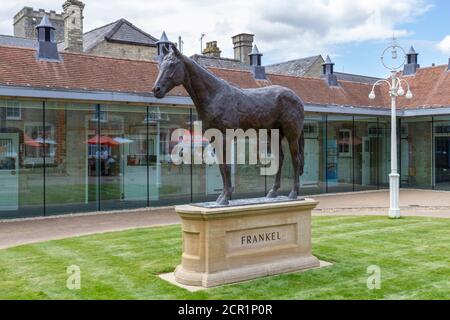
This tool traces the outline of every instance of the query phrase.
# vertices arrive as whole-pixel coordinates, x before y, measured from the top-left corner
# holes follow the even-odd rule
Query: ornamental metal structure
[[[397,96],[404,96],[408,99],[412,99],[413,95],[410,89],[409,83],[405,80],[398,77],[398,72],[403,68],[406,63],[406,52],[397,42],[394,37],[392,44],[387,47],[383,52],[381,56],[381,61],[384,67],[390,71],[390,79],[388,80],[383,79],[376,82],[373,87],[371,92],[369,95],[369,99],[373,100],[376,98],[375,91],[375,87],[382,84],[387,84],[391,100],[391,164],[390,185],[390,202],[389,217],[396,219],[401,217],[399,202],[399,198],[400,176],[398,171],[397,158],[397,123],[396,114]],[[398,63],[398,50],[400,50],[403,55],[403,60]],[[388,62],[386,60],[386,55],[390,50],[392,61]],[[406,96],[403,84],[407,86]]]

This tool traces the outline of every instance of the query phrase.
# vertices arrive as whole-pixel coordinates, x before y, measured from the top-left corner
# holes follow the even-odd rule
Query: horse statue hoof
[[[270,199],[274,199],[278,197],[276,196],[278,196],[276,191],[272,190],[267,194],[267,196],[266,197]]]
[[[229,205],[229,201],[226,197],[223,197],[223,198],[219,200],[221,201],[217,201],[217,204],[221,206],[225,206]]]
[[[216,202],[217,204],[221,204],[220,203],[224,197],[225,196],[223,192],[217,199]]]
[[[298,193],[294,191],[292,191],[289,195],[289,199],[293,200],[297,200],[298,198]]]

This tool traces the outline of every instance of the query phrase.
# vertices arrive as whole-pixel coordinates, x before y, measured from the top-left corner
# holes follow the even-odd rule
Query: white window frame
[[[306,127],[314,129],[313,130],[313,132],[307,132],[305,129],[305,135],[305,139],[317,139],[319,135],[319,126],[318,122],[314,121],[308,121],[306,122],[305,123],[305,128],[306,130]]]
[[[21,107],[20,102],[17,102],[7,101],[6,108],[6,120],[22,120],[22,111]],[[9,110],[18,110],[18,116],[9,116],[8,113]]]
[[[353,139],[352,134],[352,130],[350,129],[340,129],[338,138],[339,138],[338,142],[338,146],[339,156],[342,157],[352,157],[353,153],[353,147],[352,149],[353,142],[352,144]],[[341,133],[349,134],[348,135],[349,139],[345,143],[341,138]],[[347,145],[348,147],[348,152],[342,152],[340,151],[341,147],[341,145]]]
[[[94,116],[89,120],[93,122],[107,123],[109,121],[108,112],[108,111],[99,110],[101,111],[99,113],[95,112]],[[97,115],[101,116],[100,117],[100,119],[97,118]]]

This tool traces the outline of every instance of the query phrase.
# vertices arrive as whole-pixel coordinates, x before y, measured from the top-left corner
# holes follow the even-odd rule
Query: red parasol
[[[32,147],[41,147],[42,145],[42,144],[34,140],[30,137],[28,135],[24,134],[24,143],[29,146]]]
[[[209,140],[205,138],[201,135],[193,135],[189,130],[185,129],[183,131],[183,142],[189,142],[192,137],[192,141],[194,144],[209,143]],[[174,142],[180,142],[178,139],[178,137],[176,137],[171,141]]]
[[[94,145],[98,144],[102,145],[115,146],[120,145],[120,143],[116,141],[112,138],[108,136],[100,136],[100,137],[97,135],[87,141],[88,144]]]

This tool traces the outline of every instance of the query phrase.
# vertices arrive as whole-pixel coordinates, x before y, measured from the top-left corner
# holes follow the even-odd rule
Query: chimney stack
[[[450,59],[449,57],[448,69],[446,70],[450,71]]]
[[[234,46],[234,59],[242,62],[246,64],[250,64],[250,59],[249,54],[251,53],[253,45],[254,38],[253,34],[242,33],[232,37],[233,44]]]
[[[38,34],[38,40],[37,59],[40,60],[59,61],[60,59],[57,46],[55,34],[55,29],[51,23],[48,16],[44,15],[39,25],[36,26],[37,36]]]
[[[220,58],[221,54],[221,50],[219,49],[217,45],[217,41],[206,42],[206,47],[203,51],[202,54],[209,57],[215,57]]]
[[[407,62],[404,67],[403,75],[414,75],[419,67],[421,66],[418,63],[418,55],[419,55],[415,50],[413,46],[411,46],[410,50],[407,54],[406,56]]]
[[[83,11],[85,6],[83,2],[76,0],[68,0],[63,4],[64,16],[64,21],[65,31],[64,36],[65,46],[65,50],[71,52],[78,52],[80,53],[84,51],[83,44]]]
[[[255,79],[260,80],[267,80],[266,76],[265,69],[261,64],[263,54],[259,52],[259,51],[256,45],[255,44],[252,51],[249,55],[250,59],[250,64],[252,67],[252,72]]]
[[[338,82],[337,77],[334,73],[334,65],[335,65],[331,60],[329,56],[327,54],[327,57],[325,61],[326,62],[322,64],[323,68],[323,74],[326,81],[329,86],[339,86]]]

